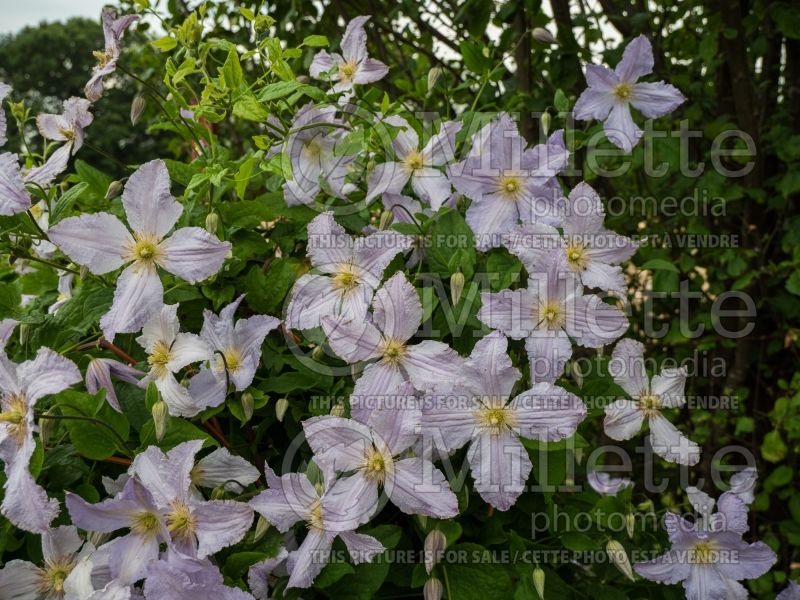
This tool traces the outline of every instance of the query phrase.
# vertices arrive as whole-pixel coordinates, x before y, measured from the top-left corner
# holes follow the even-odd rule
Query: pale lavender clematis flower
[[[179,332],[180,326],[177,316],[178,305],[166,305],[145,324],[137,341],[147,351],[150,370],[139,382],[139,386],[145,388],[153,381],[167,406],[171,415],[189,417],[196,415],[204,409],[191,395],[190,391],[177,380],[174,375],[189,364],[209,360],[212,356],[212,351],[205,341],[195,334]]]
[[[349,22],[341,42],[341,54],[336,53],[330,54],[324,50],[317,53],[311,63],[309,71],[311,76],[317,79],[322,79],[329,75],[331,81],[336,82],[333,87],[333,92],[340,92],[352,90],[353,86],[378,81],[388,73],[388,67],[383,63],[377,60],[369,58],[367,52],[367,40],[364,25],[371,17],[367,16],[358,16]]]
[[[110,575],[107,568],[107,553],[104,547],[103,549],[90,555],[83,557],[73,569],[64,583],[65,600],[126,600],[139,599],[140,596],[132,594],[131,586],[121,584],[115,580],[107,580]],[[104,564],[98,564],[98,559],[102,557]],[[102,573],[97,573],[102,569]]]
[[[0,598],[11,600],[61,600],[65,598],[65,582],[80,560],[94,550],[93,544],[85,543],[79,536],[76,527],[67,525],[42,532],[42,552],[44,561],[41,567],[27,561],[17,560],[8,561],[0,571]]]
[[[337,155],[335,148],[344,138],[344,122],[336,116],[336,107],[316,107],[310,102],[299,110],[292,123],[284,149],[289,158],[292,171],[292,178],[287,180],[283,185],[284,197],[287,205],[311,204],[322,189],[321,180],[326,184],[326,192],[338,198],[345,198],[355,187],[346,181],[346,177],[357,155]]]
[[[6,345],[18,323],[15,319],[8,318],[0,320],[0,351],[3,351]]]
[[[450,453],[469,443],[467,456],[477,491],[486,502],[502,511],[508,510],[523,491],[533,465],[519,438],[535,439],[542,441],[556,441],[573,435],[586,414],[586,408],[578,397],[551,383],[539,383],[511,399],[512,389],[521,376],[507,355],[507,339],[497,331],[479,340],[461,372],[461,381],[445,394],[435,394],[423,398],[423,437],[440,450]]]
[[[526,264],[527,268],[538,270],[529,272],[528,288],[481,294],[482,305],[476,316],[480,321],[514,339],[525,339],[525,346],[529,359],[532,379],[537,382],[553,382],[562,374],[566,362],[572,355],[572,340],[582,347],[599,348],[619,338],[628,327],[627,319],[621,310],[604,302],[598,295],[583,293],[583,287],[572,272],[567,268],[562,254],[552,251],[543,257],[542,263],[536,266]]]
[[[628,478],[618,478],[612,477],[610,473],[602,470],[592,470],[587,473],[587,482],[592,489],[600,495],[615,496],[624,488],[632,486],[633,482]]]
[[[400,129],[392,143],[396,161],[376,165],[369,177],[365,202],[369,203],[373,198],[385,193],[399,194],[410,180],[412,188],[419,198],[430,206],[435,212],[451,196],[451,185],[446,175],[434,167],[441,167],[453,160],[455,148],[455,137],[464,124],[452,121],[442,123],[440,131],[429,140],[425,147],[420,149],[420,142],[416,132],[405,119],[399,116],[392,116],[383,121]]]
[[[105,45],[104,50],[93,52],[99,63],[93,68],[92,75],[84,89],[86,97],[92,102],[99,100],[103,93],[103,82],[104,78],[114,72],[121,52],[121,40],[126,29],[139,19],[139,15],[127,15],[117,18],[117,12],[112,8],[104,8],[102,12],[102,21]]]
[[[0,355],[0,389],[2,393],[0,419],[0,458],[5,464],[6,481],[4,486],[5,494],[0,511],[11,523],[24,530],[36,533],[47,531],[51,522],[59,512],[58,502],[54,499],[49,499],[44,489],[37,485],[29,469],[30,460],[35,448],[33,433],[37,429],[34,418],[34,408],[38,400],[45,396],[58,393],[81,380],[80,372],[73,362],[47,348],[40,348],[35,358],[16,365],[10,361],[3,351]]]
[[[644,421],[648,422],[650,430],[650,442],[654,452],[669,462],[691,465],[698,463],[700,453],[699,446],[687,438],[661,414],[663,409],[681,407],[685,402],[684,390],[687,373],[685,368],[666,368],[658,375],[648,378],[645,369],[643,343],[630,339],[623,339],[615,346],[609,365],[609,370],[614,380],[633,400],[620,398],[605,407],[604,431],[610,438],[617,440],[628,440],[638,433]]]
[[[38,115],[36,121],[40,134],[46,139],[67,142],[71,147],[71,153],[75,154],[83,145],[84,137],[84,129],[92,123],[94,117],[89,111],[91,104],[87,99],[73,97],[64,101],[62,114],[43,113]]]
[[[194,492],[191,478],[195,457],[203,445],[202,440],[193,440],[178,445],[165,454],[157,446],[151,446],[135,457],[130,471],[151,493],[155,504],[165,517],[173,548],[186,555],[202,559],[215,553],[221,549],[236,543],[243,537],[252,524],[253,516],[251,508],[246,504],[228,500],[205,500]]]
[[[114,497],[96,504],[89,503],[79,496],[70,492],[65,495],[65,502],[73,523],[78,527],[87,531],[111,533],[121,529],[129,529],[126,535],[115,538],[100,548],[108,559],[108,567],[112,577],[122,585],[132,584],[144,577],[149,563],[158,559],[160,543],[171,543],[170,533],[166,516],[156,504],[152,493],[134,476],[127,480],[122,491]]]
[[[457,191],[473,201],[466,212],[466,220],[475,234],[477,249],[484,250],[499,246],[503,235],[520,222],[542,222],[557,225],[564,202],[564,198],[555,177],[567,164],[569,153],[564,144],[562,130],[554,132],[547,142],[526,150],[527,143],[519,134],[516,124],[507,113],[502,113],[498,119],[487,124],[473,136],[472,147],[465,161],[448,166],[448,174],[451,182]]]
[[[553,227],[542,223],[532,223],[519,226],[502,240],[509,251],[519,257],[529,272],[535,272],[545,261],[548,253],[554,248],[563,253],[567,266],[585,286],[625,294],[625,281],[620,264],[630,258],[637,248],[637,244],[632,240],[603,228],[604,210],[600,196],[586,183],[580,183],[571,191],[562,221],[563,235]]]
[[[1,109],[3,103],[12,90],[11,86],[0,81],[0,146],[4,145],[7,140],[7,125],[5,111]]]
[[[214,353],[210,361],[210,367],[203,367],[198,375],[193,377],[189,386],[190,395],[198,405],[205,407],[214,407],[224,402],[229,382],[233,384],[237,391],[243,391],[252,383],[261,355],[261,346],[267,334],[280,324],[280,320],[272,316],[256,315],[240,320],[234,324],[234,314],[244,297],[242,294],[236,300],[225,307],[218,316],[207,309],[203,310],[204,320],[200,335]]]
[[[454,517],[458,512],[458,502],[443,475],[428,458],[404,455],[418,439],[422,416],[418,405],[411,405],[392,409],[372,410],[366,425],[355,420],[327,415],[309,419],[303,422],[305,437],[315,454],[315,461],[332,471],[354,473],[339,481],[371,499],[377,509],[379,487],[383,489],[391,502],[405,513],[424,515],[442,519]]]
[[[166,558],[151,564],[148,569],[144,589],[144,600],[254,600],[252,595],[237,588],[226,586],[219,569],[207,559],[191,558],[172,551],[167,553]]]
[[[665,524],[671,544],[671,550],[651,561],[636,563],[634,568],[638,574],[649,580],[667,584],[683,583],[687,600],[715,600],[746,599],[749,593],[738,581],[759,577],[768,571],[777,560],[775,553],[764,542],[746,543],[741,537],[748,531],[747,510],[745,503],[733,493],[727,492],[720,497],[718,511],[713,513],[714,502],[708,495],[693,488],[688,488],[689,498],[699,515],[696,521],[692,523],[673,513],[668,512],[665,517]]]
[[[281,532],[287,532],[297,521],[303,521],[307,525],[308,533],[298,549],[289,553],[287,560],[287,569],[290,575],[287,587],[308,588],[328,561],[333,541],[338,536],[343,540],[355,564],[367,562],[385,550],[382,544],[373,537],[355,532],[355,528],[370,520],[374,506],[373,498],[367,493],[361,493],[340,480],[329,484],[320,492],[304,474],[292,473],[279,477],[265,464],[265,470],[268,488],[250,501],[250,506]]]
[[[597,119],[603,121],[606,134],[610,142],[629,153],[638,142],[642,133],[632,119],[630,106],[634,107],[647,118],[657,118],[668,114],[685,101],[685,97],[673,86],[662,81],[651,83],[640,83],[637,79],[652,72],[654,63],[651,42],[642,34],[625,47],[622,59],[613,71],[603,66],[586,65],[586,80],[589,87],[579,97],[572,112],[577,120]]]
[[[778,594],[776,597],[776,600],[800,600],[800,584],[796,583],[792,581],[789,581],[789,586]]]
[[[755,498],[755,488],[758,476],[757,471],[754,467],[747,467],[732,476],[730,484],[730,492],[734,494],[742,500],[747,505],[751,504]]]
[[[25,186],[25,182],[19,164],[17,155],[10,153],[2,153],[0,157],[0,215],[9,216],[23,212],[31,208],[32,202],[31,197]]]
[[[96,358],[91,360],[86,370],[85,381],[86,389],[89,393],[95,395],[101,388],[106,390],[106,401],[118,412],[122,412],[112,381],[112,375],[119,379],[132,384],[137,384],[146,374],[133,367],[112,359],[102,358]]]
[[[157,271],[159,267],[191,283],[203,280],[219,271],[230,249],[230,242],[223,242],[200,227],[179,228],[167,237],[184,209],[171,195],[169,175],[164,161],[154,160],[143,165],[130,176],[123,193],[122,202],[133,234],[113,215],[103,212],[64,219],[49,229],[49,239],[75,262],[86,267],[94,274],[106,274],[128,264],[120,275],[111,310],[102,317],[100,324],[106,338],[111,342],[116,334],[135,332],[163,306],[163,287]]]
[[[72,273],[66,272],[59,275],[57,287],[58,296],[55,302],[48,307],[48,314],[54,314],[72,298],[72,287],[74,279],[74,274]]]
[[[199,487],[212,488],[223,486],[226,490],[238,493],[242,492],[244,488],[253,483],[259,478],[259,471],[245,459],[239,456],[232,455],[226,448],[219,448],[197,462],[191,472],[191,478],[192,484]]]
[[[354,397],[366,397],[384,394],[396,388],[404,381],[410,381],[416,389],[423,390],[437,386],[451,379],[462,368],[463,361],[457,353],[444,343],[428,339],[417,344],[408,344],[422,322],[422,307],[416,291],[401,271],[390,278],[376,294],[372,304],[373,308],[372,321],[361,320],[349,320],[345,317],[325,316],[320,321],[332,350],[343,359],[349,363],[379,359],[366,367],[362,375],[356,382],[353,393]]]
[[[327,315],[339,315],[347,319],[361,320],[365,317],[375,289],[379,286],[384,270],[395,256],[411,247],[413,239],[393,231],[378,231],[366,237],[351,237],[333,218],[333,213],[327,212],[318,216],[309,223],[307,253],[313,265],[321,274],[305,274],[299,278],[293,287],[285,321],[287,327],[297,329],[308,329],[320,326],[320,318]]]
[[[263,560],[251,566],[248,572],[248,584],[253,595],[258,600],[270,600],[269,589],[274,571],[285,562],[288,556],[288,551],[282,546],[274,557]]]

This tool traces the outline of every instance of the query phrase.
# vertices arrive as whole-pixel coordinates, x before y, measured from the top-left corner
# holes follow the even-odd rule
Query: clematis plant
[[[119,277],[111,309],[101,318],[101,327],[106,338],[112,342],[117,333],[138,331],[163,305],[163,287],[157,271],[159,267],[190,282],[201,281],[218,272],[230,250],[230,244],[219,240],[203,229],[196,227],[181,227],[167,237],[183,211],[183,206],[171,196],[169,174],[163,161],[155,160],[141,166],[129,177],[121,200],[133,234],[113,215],[103,212],[66,218],[49,229],[49,239],[74,261],[88,268],[92,273],[100,275],[114,271],[124,265],[128,265]]]
[[[82,147],[84,139],[84,129],[92,123],[93,115],[88,111],[91,104],[87,99],[73,97],[64,101],[62,114],[43,113],[37,116],[36,123],[41,135],[46,139],[65,142],[70,147],[70,151],[73,155]]]
[[[102,10],[102,22],[105,46],[103,50],[94,51],[94,55],[98,62],[93,69],[91,77],[85,86],[85,95],[92,103],[100,99],[103,93],[104,78],[115,72],[121,51],[121,41],[127,28],[139,20],[139,16],[134,14],[124,15],[118,18],[116,11],[112,8],[107,7]]]

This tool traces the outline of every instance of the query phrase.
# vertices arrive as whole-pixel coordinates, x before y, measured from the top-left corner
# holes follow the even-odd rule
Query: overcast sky
[[[16,32],[26,25],[35,25],[43,21],[63,21],[72,16],[83,16],[99,20],[101,9],[105,4],[112,3],[107,0],[0,0],[0,7],[2,15],[0,19],[0,33]]]

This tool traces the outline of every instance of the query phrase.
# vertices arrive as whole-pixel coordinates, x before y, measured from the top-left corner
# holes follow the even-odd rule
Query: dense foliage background
[[[201,286],[167,285],[166,302],[180,302],[183,329],[199,331],[202,308],[218,309],[244,291],[251,311],[280,316],[294,280],[309,267],[300,252],[313,211],[303,207],[285,209],[277,166],[262,159],[270,143],[261,124],[268,113],[307,101],[290,93],[260,100],[257,107],[238,111],[227,89],[204,91],[225,112],[196,126],[191,136],[165,120],[162,109],[175,116],[178,92],[192,105],[200,100],[197,77],[222,73],[232,43],[246,49],[275,35],[298,52],[284,56],[288,79],[305,74],[316,48],[300,47],[306,37],[323,33],[334,39],[344,20],[371,13],[370,53],[392,67],[388,77],[363,93],[365,98],[445,115],[457,107],[473,112],[506,111],[521,113],[521,130],[531,143],[542,139],[540,112],[551,114],[551,129],[569,126],[575,159],[570,186],[585,178],[613,203],[606,225],[629,236],[658,233],[633,259],[642,270],[631,282],[639,301],[633,303],[632,328],[655,358],[696,359],[699,369],[689,378],[688,395],[736,398],[732,408],[681,411],[681,425],[705,450],[691,477],[709,477],[717,447],[743,446],[755,457],[762,480],[750,514],[752,536],[770,543],[780,560],[772,572],[749,584],[755,598],[773,598],[800,566],[800,491],[796,486],[800,440],[800,375],[796,375],[800,341],[800,10],[790,2],[733,0],[643,3],[636,0],[491,2],[338,0],[315,3],[241,1],[208,5],[199,52],[200,26],[191,20],[198,3],[173,0],[161,6],[162,23],[151,16],[127,42],[121,63],[143,81],[119,75],[96,111],[86,150],[74,163],[69,185],[88,184],[75,206],[87,211],[105,210],[107,186],[130,173],[123,167],[159,157],[168,159],[176,196],[183,188],[198,200],[189,210],[196,221],[213,209],[220,215],[220,236],[233,242],[234,258],[216,279]],[[687,96],[687,102],[659,129],[679,131],[681,122],[699,135],[688,140],[689,165],[706,164],[703,174],[689,175],[681,167],[680,138],[654,139],[654,164],[669,164],[660,177],[643,176],[644,146],[622,159],[589,155],[581,145],[601,125],[568,123],[565,113],[585,85],[579,65],[585,62],[616,64],[625,41],[643,32],[653,41],[657,79],[669,80]],[[254,418],[246,422],[237,396],[216,419],[211,412],[195,423],[172,419],[163,447],[193,436],[225,444],[255,464],[280,464],[283,450],[300,431],[300,419],[329,410],[312,399],[346,394],[345,381],[310,370],[279,334],[269,336],[262,357],[268,376],[258,379]],[[568,512],[660,508],[686,509],[685,498],[676,485],[650,497],[641,486],[614,499],[585,493],[527,494],[509,513],[492,512],[476,501],[447,533],[449,543],[488,549],[602,549],[601,516],[589,532],[531,532],[530,514],[557,509]],[[62,98],[79,94],[102,37],[99,25],[76,18],[65,24],[43,25],[0,39],[0,75],[33,110],[54,110]],[[125,417],[101,411],[127,443],[124,449],[99,428],[62,425],[50,433],[39,479],[53,496],[68,488],[96,501],[101,495],[100,477],[122,473],[128,453],[155,440],[142,389],[119,385]],[[111,290],[86,285],[56,316],[43,316],[56,294],[55,274],[42,267],[17,278],[13,263],[25,249],[0,264],[0,316],[22,317],[18,346],[65,348],[100,336],[94,324],[109,306]],[[608,564],[587,575],[575,564],[544,565],[548,598],[680,598],[680,589],[627,581]],[[326,571],[328,585],[317,593],[334,598],[412,597],[426,580],[420,565],[337,566]],[[451,565],[453,598],[536,598],[531,576],[534,564]],[[720,320],[731,330],[755,321],[754,330],[739,340],[715,332],[714,300],[731,289],[746,293],[755,303],[757,317]],[[375,524],[385,544],[418,549],[430,524],[385,508]],[[746,132],[756,144],[755,156],[716,156],[731,171],[754,162],[746,177],[724,177],[712,167],[712,140],[729,128]],[[38,540],[3,521],[0,531],[2,561],[38,556]],[[463,313],[467,332],[477,328],[475,296],[467,292],[458,307],[438,306],[431,316],[435,327],[447,332]],[[232,550],[223,571],[233,581],[279,542],[274,530],[250,552]],[[571,450],[552,446],[547,464],[535,463],[533,476],[564,483]],[[616,393],[608,379],[590,373],[569,383],[582,397]],[[735,247],[685,247],[681,234],[736,235]],[[664,544],[664,534],[645,525],[634,534],[637,548]],[[581,430],[581,439],[601,440],[600,408],[595,407]],[[136,93],[147,98],[146,113],[133,128],[128,125],[130,105]],[[255,61],[242,61],[243,80],[281,79],[279,72],[258,73]],[[361,211],[345,220],[352,231],[378,219],[380,209]],[[628,161],[637,167],[618,177],[596,177],[590,165],[615,168]],[[643,334],[647,314],[668,328],[663,338],[647,339]],[[214,136],[215,156],[196,155],[193,136]],[[445,339],[464,355],[472,340],[455,330]],[[535,27],[548,27],[558,42],[545,44],[531,35]],[[677,478],[678,468],[659,461],[655,475]],[[118,345],[141,360],[132,336],[121,336]],[[497,254],[491,267],[504,272],[518,267]],[[663,200],[676,197],[689,210],[665,211]],[[285,398],[290,408],[280,420],[274,407]],[[433,88],[427,89],[432,67],[442,70]],[[700,325],[706,329],[698,338],[684,334]],[[248,10],[273,19],[251,22]],[[39,296],[22,310],[22,294]],[[439,272],[446,282],[453,271],[443,263]],[[85,362],[94,349],[70,357]],[[164,42],[168,30],[179,46]],[[624,531],[613,536],[628,544]],[[265,42],[263,54],[276,51]],[[90,396],[70,400],[91,403]]]

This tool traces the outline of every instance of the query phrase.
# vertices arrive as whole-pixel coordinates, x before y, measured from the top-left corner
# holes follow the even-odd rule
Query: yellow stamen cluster
[[[396,365],[401,362],[406,352],[406,349],[402,341],[390,339],[385,341],[381,350],[382,355],[385,362],[392,365]]]
[[[344,294],[349,292],[356,288],[360,283],[356,267],[350,263],[344,263],[338,267],[336,273],[333,277],[333,288]]]
[[[43,569],[38,587],[41,594],[47,598],[59,598],[63,596],[64,590],[64,582],[75,566],[75,561],[69,558],[63,558],[45,564]]]
[[[166,515],[167,528],[174,539],[189,543],[193,542],[197,524],[196,519],[188,506],[182,502],[177,501],[172,504],[172,510]]]
[[[555,301],[550,303],[544,304],[539,307],[539,321],[548,329],[554,330],[563,328],[566,322],[566,315],[561,305]]]
[[[519,194],[523,186],[520,176],[511,176],[505,175],[499,177],[498,184],[501,192],[509,199],[515,200],[518,199]]]
[[[403,160],[403,164],[407,172],[413,172],[423,167],[423,158],[421,153],[413,149]]]
[[[315,501],[310,510],[309,516],[306,524],[309,529],[314,528],[320,530],[324,530],[324,524],[323,519],[321,502],[318,500]]]
[[[353,78],[357,71],[357,63],[350,61],[352,62],[346,62],[339,65],[339,75],[340,79],[344,82],[350,82]]]
[[[578,243],[570,243],[565,250],[567,261],[569,266],[572,271],[577,272],[583,271],[586,267],[588,263],[588,257],[584,246]]]
[[[93,51],[93,55],[97,60],[100,67],[104,67],[110,62],[113,57],[113,52],[109,49],[103,51],[97,50]]]
[[[158,515],[149,511],[141,511],[133,516],[131,520],[130,527],[131,532],[142,537],[155,537],[158,533],[160,529],[160,520]]]
[[[305,155],[310,159],[318,159],[322,153],[322,147],[320,143],[316,137],[304,143],[302,149]]]
[[[129,249],[129,258],[139,264],[148,267],[158,264],[164,252],[158,247],[158,240],[150,236],[136,236],[135,242]]]
[[[382,485],[385,481],[387,474],[393,469],[393,459],[391,455],[374,447],[366,450],[364,461],[362,467],[368,479]]]
[[[646,416],[651,416],[657,414],[662,408],[660,397],[655,394],[647,393],[639,396],[638,403],[639,407]]]
[[[168,364],[171,358],[171,351],[169,346],[163,341],[157,341],[148,357],[148,363],[154,375],[158,378],[165,376],[168,372],[167,364]]]
[[[27,423],[28,405],[24,395],[16,393],[11,393],[3,403],[6,409],[0,415],[0,423],[6,423],[6,434],[13,439],[18,446],[22,444],[27,435]]]
[[[232,373],[237,371],[242,365],[242,360],[240,352],[235,348],[227,348],[223,353],[224,360],[223,369],[226,364],[228,371]]]
[[[476,411],[475,415],[478,425],[493,435],[498,435],[507,429],[511,429],[516,426],[517,422],[516,416],[513,412],[508,410],[504,406],[493,405],[480,408]]]
[[[613,95],[618,99],[624,101],[630,100],[633,90],[632,86],[628,83],[623,82],[617,85],[613,90]]]
[[[63,128],[59,128],[59,133],[67,140],[74,140],[75,136],[75,134],[74,130],[70,129]]]
[[[690,551],[689,562],[697,564],[711,564],[717,561],[717,550],[715,544],[711,541],[705,540],[696,543]]]

